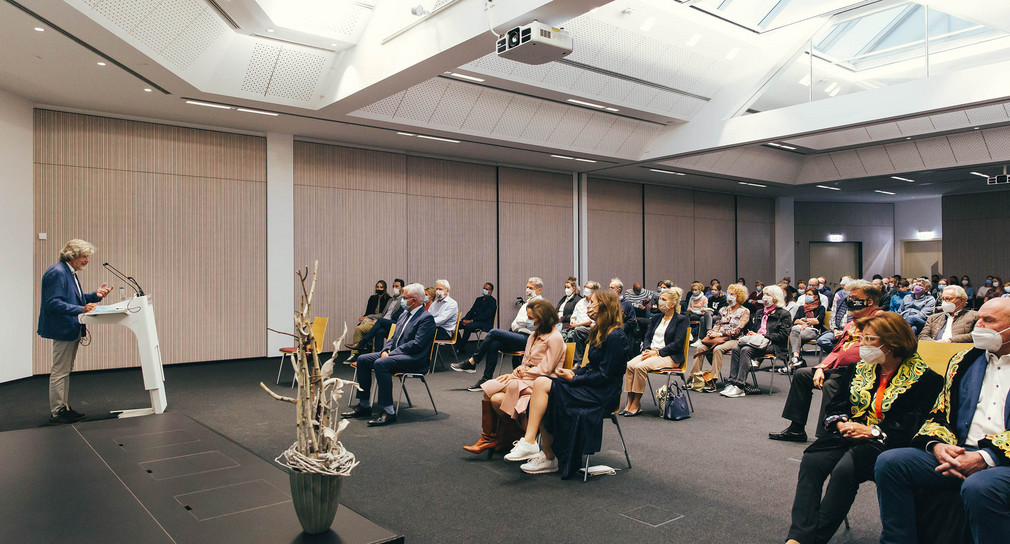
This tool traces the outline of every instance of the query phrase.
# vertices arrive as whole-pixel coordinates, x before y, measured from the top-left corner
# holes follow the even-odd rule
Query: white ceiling
[[[223,0],[0,0],[0,27],[5,53],[0,59],[0,88],[46,107],[256,133],[291,133],[297,138],[560,171],[589,171],[594,176],[757,195],[868,200],[890,200],[985,189],[983,180],[967,172],[988,166],[993,174],[1010,158],[1010,100],[965,101],[965,106],[846,125],[813,131],[765,125],[758,136],[735,144],[733,119],[773,76],[789,64],[809,33],[829,23],[830,13],[763,33],[748,30],[683,3],[659,0],[586,1],[568,0],[499,0],[487,11],[484,0],[428,0],[420,4],[431,13],[420,18],[409,13],[417,1]],[[574,52],[564,60],[534,67],[494,56],[492,25],[499,31],[533,18],[562,27],[574,36]],[[686,130],[704,130],[727,146],[663,155],[663,142]],[[298,2],[340,8],[339,16],[305,17],[294,8]],[[1010,14],[979,3],[974,13],[970,2],[958,6],[959,16],[995,17]],[[852,95],[847,102],[828,98],[811,105],[831,115],[834,102],[853,104]],[[187,105],[186,98],[231,106],[228,110]],[[794,152],[760,145],[770,141],[798,147]],[[917,180],[896,187],[890,174]],[[450,139],[458,143],[416,138],[416,133]],[[240,112],[236,107],[280,114],[271,116]],[[843,191],[818,190],[816,183],[840,186]],[[649,167],[688,174],[653,173]],[[858,97],[871,103],[877,90]],[[895,196],[872,192],[892,188]],[[569,98],[597,106],[572,104]]]

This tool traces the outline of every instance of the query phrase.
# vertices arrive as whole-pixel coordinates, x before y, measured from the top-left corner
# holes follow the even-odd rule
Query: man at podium
[[[112,290],[105,282],[95,291],[84,293],[77,274],[86,267],[94,250],[93,245],[81,239],[74,239],[67,242],[59,254],[60,261],[47,269],[42,278],[40,311],[37,333],[44,338],[53,339],[53,358],[49,390],[50,424],[64,424],[78,422],[86,416],[71,409],[68,403],[69,378],[81,339],[86,332],[79,320],[80,315],[94,310],[97,303]]]

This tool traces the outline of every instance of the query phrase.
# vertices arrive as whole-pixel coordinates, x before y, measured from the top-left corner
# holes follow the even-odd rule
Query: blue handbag
[[[676,388],[674,392],[669,390],[663,414],[663,419],[678,421],[691,417],[688,403],[685,391],[678,384],[674,383],[670,385]]]

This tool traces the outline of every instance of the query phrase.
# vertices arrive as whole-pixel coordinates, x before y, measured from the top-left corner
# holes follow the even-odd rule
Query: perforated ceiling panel
[[[1000,127],[981,131],[986,143],[986,146],[993,160],[1010,160],[1010,127]]]
[[[843,178],[852,178],[865,176],[866,172],[856,152],[851,150],[832,152],[830,156],[833,163],[839,174]]]
[[[244,91],[261,95],[265,95],[282,47],[263,43],[255,43],[241,88]]]
[[[972,131],[970,132],[949,135],[947,138],[958,164],[966,165],[987,162],[991,160],[985,141],[979,131]]]
[[[560,104],[548,102],[541,102],[540,106],[537,112],[527,125],[521,135],[521,139],[527,141],[548,142],[551,136],[557,129],[566,112],[567,107]]]
[[[965,110],[970,123],[974,125],[982,125],[1005,122],[1009,120],[1006,110],[1002,104],[993,104],[989,105]]]
[[[881,146],[868,147],[857,149],[857,154],[867,174],[872,175],[880,175],[889,173],[894,171],[894,167],[885,149]]]
[[[515,95],[492,131],[495,136],[503,137],[511,139],[515,139],[519,137],[536,114],[542,101],[532,98],[519,95]]]
[[[442,99],[449,82],[443,78],[433,78],[408,89],[395,115],[397,119],[421,123],[427,123]]]
[[[106,0],[91,4],[94,10],[104,16],[124,30],[131,33],[137,25],[141,23],[148,14],[160,4],[160,0]]]
[[[572,146],[573,142],[593,117],[593,113],[587,110],[579,108],[567,108],[564,116],[559,122],[556,128],[546,142],[553,145],[567,147]]]
[[[896,122],[903,135],[908,136],[912,136],[929,133],[935,130],[928,116],[898,120]]]
[[[430,125],[435,126],[449,127],[455,129],[460,128],[479,98],[481,91],[481,87],[453,81],[448,84],[441,100],[430,118]]]
[[[895,143],[887,144],[884,147],[892,164],[897,171],[914,171],[924,168],[924,164],[916,146],[913,142],[899,142]]]
[[[200,6],[191,1],[179,0],[170,0],[159,3],[133,30],[133,34],[154,51],[160,52],[181,34],[200,14],[205,9],[206,5]]]
[[[490,134],[507,108],[512,99],[513,94],[493,89],[484,89],[480,97],[463,123],[462,129],[473,132]]]
[[[616,121],[616,117],[597,112],[593,112],[593,116],[576,138],[572,144],[572,148],[579,149],[594,150],[599,142]]]
[[[174,41],[167,45],[162,52],[164,57],[181,69],[186,69],[228,32],[228,27],[216,14],[208,10],[204,10]]]
[[[401,91],[391,96],[362,108],[362,112],[370,113],[380,117],[392,118],[395,114],[406,92],[407,91]]]
[[[311,101],[319,81],[320,76],[329,58],[328,54],[311,52],[307,50],[299,50],[286,46],[282,49],[267,92],[267,96],[303,101]]]
[[[946,137],[939,137],[924,139],[915,141],[916,146],[926,168],[936,168],[954,164],[954,157],[949,143]]]
[[[897,124],[892,122],[888,122],[865,127],[870,138],[874,140],[886,140],[898,138],[902,136],[901,131]]]
[[[930,116],[933,126],[938,130],[952,130],[967,127],[970,123],[964,111],[953,111],[944,113],[936,114]]]

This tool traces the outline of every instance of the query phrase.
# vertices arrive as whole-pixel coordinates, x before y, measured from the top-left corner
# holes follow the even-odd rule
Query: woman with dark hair
[[[481,436],[473,446],[464,446],[464,450],[477,454],[492,448],[499,450],[509,443],[503,436],[498,436],[503,424],[509,424],[502,416],[507,417],[521,424],[527,410],[534,380],[542,376],[553,376],[564,362],[566,351],[565,343],[556,327],[558,320],[558,311],[545,299],[535,299],[526,306],[527,319],[534,323],[534,333],[528,338],[522,362],[511,374],[503,375],[482,384],[483,396],[481,404],[482,422]]]
[[[575,370],[559,369],[555,378],[539,377],[534,383],[525,436],[515,442],[515,446],[505,459],[511,461],[530,460],[521,467],[525,472],[536,474],[560,471],[562,479],[567,479],[577,471],[582,454],[598,452],[602,441],[602,418],[619,406],[621,391],[621,379],[625,372],[628,340],[623,330],[620,302],[613,290],[598,290],[592,295],[588,309],[589,317],[595,320],[588,337],[588,361]],[[542,449],[535,444],[538,428],[540,432]]]
[[[984,299],[982,302],[983,304],[988,301],[994,298],[1001,298],[1004,293],[1004,284],[1000,277],[994,275],[991,288],[988,290]]]
[[[826,408],[823,425],[828,432],[819,438],[805,450],[800,466],[787,544],[827,543],[840,525],[855,498],[860,483],[872,479],[876,459],[884,450],[906,446],[922,424],[940,392],[944,380],[929,368],[916,353],[917,340],[910,326],[901,316],[891,312],[881,312],[858,320],[855,326],[862,331],[860,342],[861,361],[847,367],[841,386]],[[821,491],[830,475],[826,490]]]

